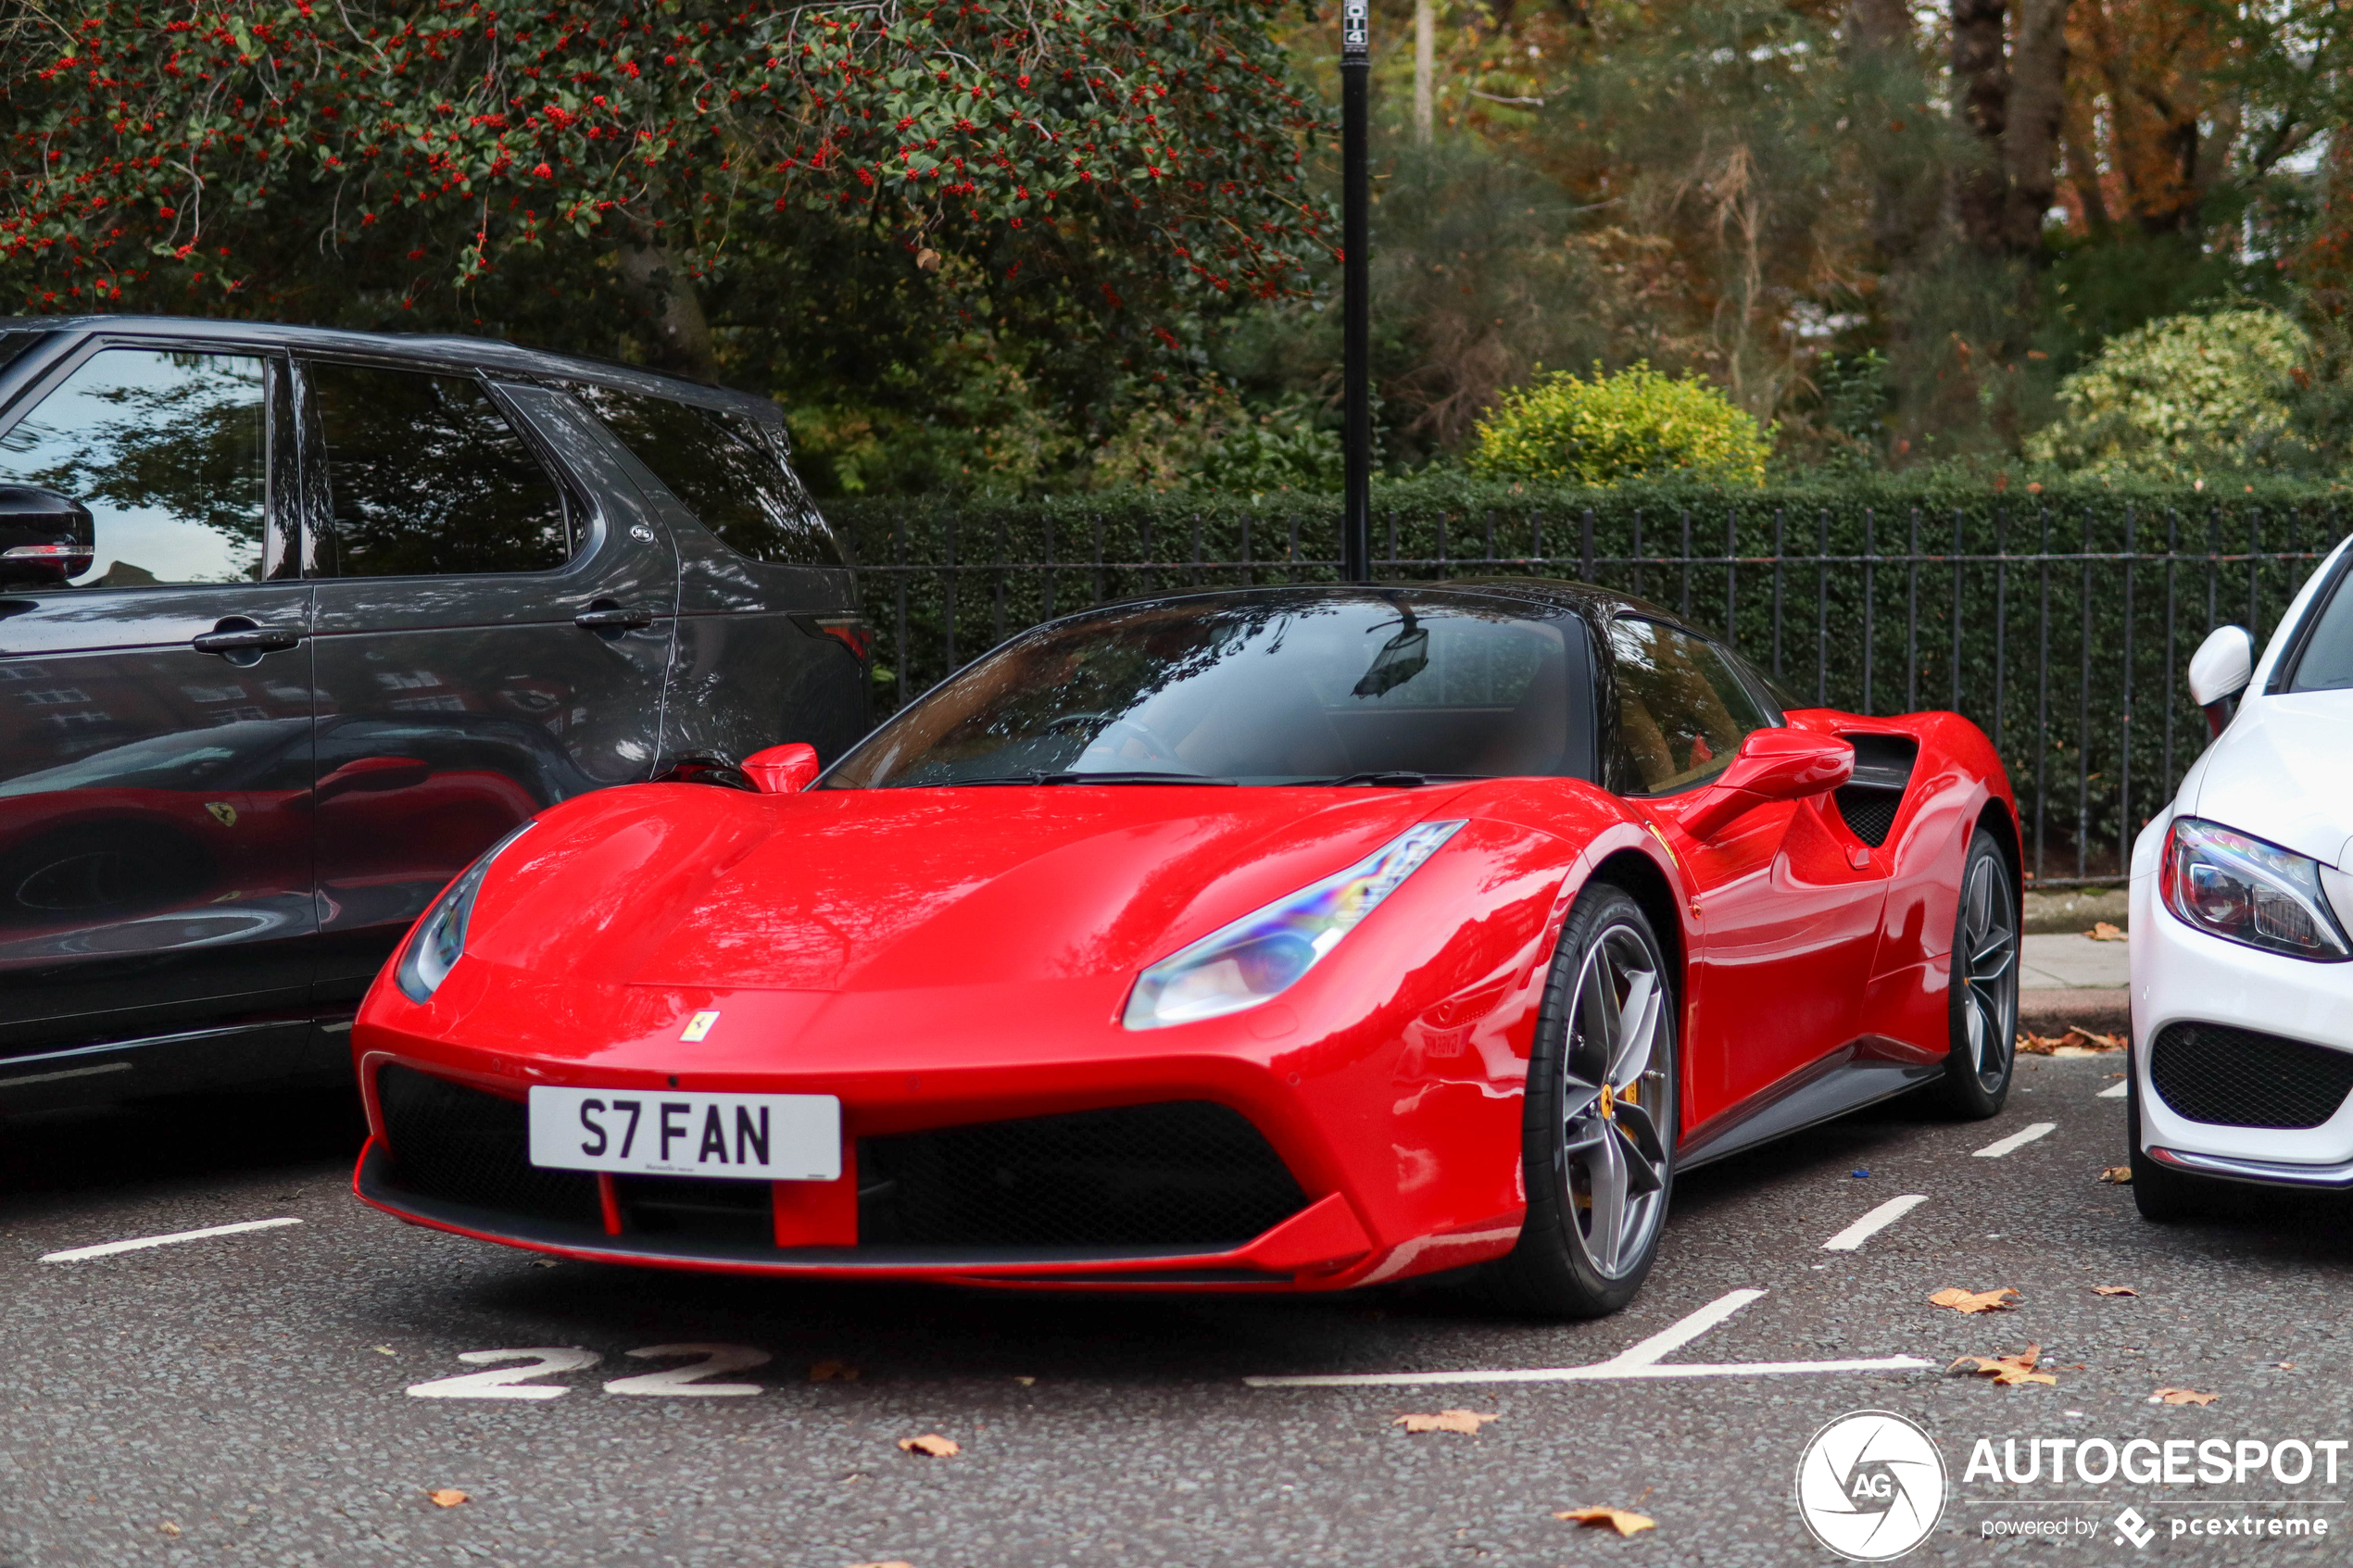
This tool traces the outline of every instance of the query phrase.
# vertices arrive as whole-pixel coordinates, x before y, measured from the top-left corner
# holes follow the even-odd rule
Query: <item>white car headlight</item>
[[[1155,1028],[1212,1018],[1260,1005],[1296,983],[1410,874],[1466,823],[1458,820],[1419,823],[1357,864],[1290,894],[1241,918],[1145,970],[1137,980],[1122,1018],[1125,1028]]]
[[[534,823],[527,820],[485,851],[443,892],[422,916],[409,936],[394,974],[399,988],[415,1003],[429,1002],[462,953],[472,906],[493,860]]]
[[[2158,870],[2159,894],[2167,909],[2186,923],[2235,943],[2317,961],[2340,961],[2353,957],[2353,949],[2329,904],[2320,862],[2212,822],[2180,817],[2171,824]]]

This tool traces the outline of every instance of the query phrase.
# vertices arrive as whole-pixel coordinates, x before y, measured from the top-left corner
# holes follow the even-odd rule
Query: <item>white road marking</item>
[[[1858,1249],[1866,1240],[1928,1199],[1926,1195],[1906,1195],[1893,1198],[1876,1207],[1825,1242],[1823,1249],[1851,1251]]]
[[[2129,1082],[2120,1082],[2098,1092],[2095,1098],[2125,1098],[2129,1089]]]
[[[1604,1361],[1575,1367],[1405,1374],[1264,1375],[1244,1377],[1244,1384],[1253,1387],[1426,1386],[1510,1383],[1552,1383],[1771,1375],[1913,1369],[1933,1365],[1929,1361],[1904,1356],[1868,1360],[1744,1363],[1659,1363],[1659,1358],[1705,1334],[1764,1294],[1760,1289],[1735,1290]]]
[[[300,1224],[304,1222],[297,1218],[282,1217],[229,1224],[72,1248],[45,1255],[40,1261],[44,1262],[63,1262],[87,1260],[151,1248],[247,1232]]]
[[[1653,1364],[1729,1319],[1743,1308],[1767,1293],[1760,1289],[1735,1289],[1658,1333],[1642,1340],[1603,1364],[1621,1368]]]
[[[2001,1158],[2044,1136],[2056,1130],[2056,1123],[2036,1123],[1974,1152],[1977,1158]]]

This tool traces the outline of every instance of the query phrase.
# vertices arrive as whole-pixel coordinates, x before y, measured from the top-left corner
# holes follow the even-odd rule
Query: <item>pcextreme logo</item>
[[[1923,1429],[1903,1416],[1881,1411],[1860,1411],[1831,1421],[1816,1434],[1800,1456],[1794,1501],[1809,1532],[1828,1549],[1855,1562],[1885,1562],[1910,1552],[1933,1530],[1945,1504],[1946,1472],[1940,1451]]]

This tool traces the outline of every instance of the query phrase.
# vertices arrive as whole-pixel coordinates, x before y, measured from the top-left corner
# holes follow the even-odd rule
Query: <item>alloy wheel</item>
[[[1973,860],[1963,894],[1959,951],[1955,955],[1963,985],[1970,1067],[1988,1092],[1998,1087],[2008,1072],[2015,1047],[2014,1030],[2019,943],[2006,879],[1999,862],[1987,856]]]
[[[1605,1278],[1622,1277],[1642,1260],[1666,1210],[1668,1156],[1658,1124],[1671,1105],[1669,995],[1652,947],[1633,927],[1617,923],[1602,932],[1586,952],[1569,1016],[1570,1037],[1563,1056],[1563,1178],[1572,1233],[1591,1267]]]

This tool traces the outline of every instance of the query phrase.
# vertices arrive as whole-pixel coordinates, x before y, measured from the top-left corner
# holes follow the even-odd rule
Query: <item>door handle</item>
[[[645,629],[651,626],[656,619],[655,609],[647,606],[623,607],[608,604],[600,604],[575,616],[574,624],[592,631]]]
[[[195,636],[190,645],[195,651],[224,656],[244,653],[258,654],[293,648],[304,640],[301,633],[288,629],[252,627],[217,630]]]

